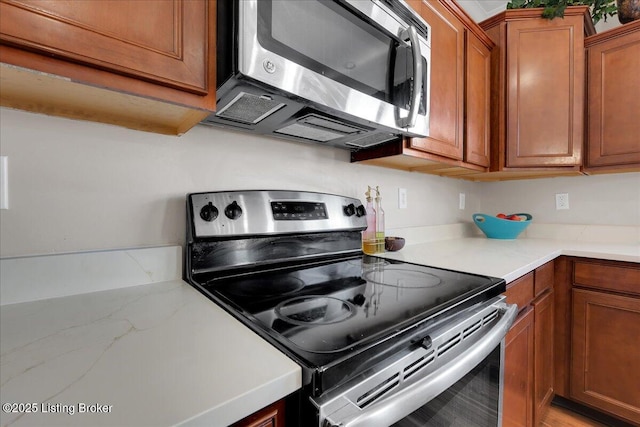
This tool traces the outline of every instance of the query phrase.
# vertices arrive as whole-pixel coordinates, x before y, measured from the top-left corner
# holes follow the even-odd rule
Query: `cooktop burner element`
[[[251,297],[267,297],[281,295],[287,295],[299,290],[304,287],[304,282],[299,278],[291,276],[285,276],[275,281],[266,281],[261,278],[252,278],[239,281],[236,286],[229,287],[229,292],[238,296]]]
[[[306,326],[310,324],[319,325],[317,324],[325,325],[340,322],[354,315],[354,310],[349,302],[341,300],[336,298],[323,296],[304,296],[290,299],[279,304],[274,308],[276,315],[281,319],[292,324]]]
[[[389,268],[385,268],[381,271],[374,270],[366,272],[363,277],[367,280],[377,284],[402,288],[425,288],[434,287],[442,284],[442,279],[436,275],[422,271],[406,269]]]

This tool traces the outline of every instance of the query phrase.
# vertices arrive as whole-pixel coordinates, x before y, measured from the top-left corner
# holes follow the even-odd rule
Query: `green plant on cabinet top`
[[[590,6],[591,16],[594,24],[598,22],[602,19],[606,20],[608,16],[613,16],[617,14],[617,7],[616,0],[513,0],[507,3],[507,9],[536,8],[544,8],[542,15],[543,18],[552,19],[558,17],[564,17],[564,13],[567,6],[576,6],[583,5]]]

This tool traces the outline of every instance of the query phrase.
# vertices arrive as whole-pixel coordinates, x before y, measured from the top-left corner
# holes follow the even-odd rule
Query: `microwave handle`
[[[486,358],[502,341],[517,315],[518,307],[514,304],[504,304],[502,317],[475,346],[460,355],[440,370],[433,373],[422,379],[411,387],[404,390],[364,409],[360,413],[336,420],[329,417],[323,421],[322,427],[364,427],[374,425],[387,425],[393,423],[416,410],[450,387]]]
[[[411,25],[401,33],[401,38],[405,39],[408,35],[410,45],[412,50],[413,58],[413,81],[411,99],[410,107],[408,116],[404,118],[400,118],[399,126],[405,128],[410,128],[414,126],[417,118],[419,107],[420,98],[422,93],[423,71],[422,66],[422,58],[418,36],[415,26]]]

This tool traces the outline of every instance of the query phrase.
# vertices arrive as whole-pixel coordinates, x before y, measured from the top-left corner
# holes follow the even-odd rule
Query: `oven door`
[[[462,378],[435,398],[412,413],[392,425],[395,427],[439,426],[480,427],[494,427],[501,426],[502,378],[504,344],[500,344],[483,360]]]
[[[428,124],[430,55],[429,26],[400,2],[385,4],[377,1],[347,0],[338,1],[316,0],[301,1],[279,0],[240,0],[239,5],[239,38],[238,69],[241,74],[286,92],[328,108],[415,136],[428,136]]]
[[[495,427],[501,425],[502,411],[504,338],[517,313],[517,306],[504,304],[504,297],[496,297],[489,306],[472,308],[430,331],[420,347],[404,355],[374,372],[366,372],[357,380],[317,400],[321,427],[353,427],[357,426],[376,427],[396,426],[401,427],[435,425],[439,426],[480,427]]]

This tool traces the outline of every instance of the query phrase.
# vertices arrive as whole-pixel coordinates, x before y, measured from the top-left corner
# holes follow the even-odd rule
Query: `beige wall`
[[[640,173],[587,177],[561,178],[495,183],[477,183],[350,163],[348,151],[244,134],[199,125],[182,137],[167,137],[105,125],[64,119],[0,108],[0,155],[8,156],[10,210],[0,210],[0,253],[1,257],[174,244],[184,244],[184,196],[190,192],[238,189],[292,189],[336,193],[363,199],[366,185],[381,185],[388,228],[447,224],[470,221],[473,212],[523,211],[533,213],[535,221],[548,223],[640,225]],[[570,211],[555,211],[555,192],[569,192]],[[407,188],[409,209],[397,209],[397,191],[399,187]],[[466,210],[458,210],[458,194],[466,193]]]

